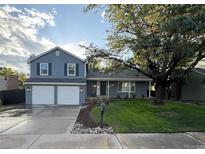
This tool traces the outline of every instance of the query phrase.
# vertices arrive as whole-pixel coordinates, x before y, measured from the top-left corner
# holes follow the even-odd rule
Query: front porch
[[[96,99],[96,97],[107,98],[141,98],[146,97],[150,98],[151,96],[151,92],[149,87],[151,86],[151,81],[145,81],[123,80],[111,80],[113,81],[107,80],[88,80],[87,83],[87,98],[90,99]]]

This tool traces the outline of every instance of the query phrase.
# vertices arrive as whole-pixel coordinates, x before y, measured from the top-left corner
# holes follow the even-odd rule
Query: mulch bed
[[[91,118],[90,113],[91,109],[97,105],[94,103],[88,103],[90,104],[85,104],[80,111],[76,121],[76,123],[80,123],[84,125],[86,127],[92,128],[95,127],[100,126]]]

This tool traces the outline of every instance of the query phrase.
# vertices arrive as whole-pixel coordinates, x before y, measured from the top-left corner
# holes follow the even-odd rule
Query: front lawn
[[[205,131],[205,106],[193,104],[187,104],[174,102],[170,102],[162,106],[155,106],[148,100],[138,99],[140,100],[116,100],[112,101],[110,105],[107,106],[104,118],[104,123],[105,123],[113,127],[116,132],[124,133],[151,132],[176,132],[199,131]],[[91,111],[91,118],[98,122],[100,117],[100,107],[96,105]]]

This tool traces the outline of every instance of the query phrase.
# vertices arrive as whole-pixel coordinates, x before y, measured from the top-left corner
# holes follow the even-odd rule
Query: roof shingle
[[[26,82],[50,82],[65,83],[86,83],[86,79],[84,78],[30,78],[25,81]]]

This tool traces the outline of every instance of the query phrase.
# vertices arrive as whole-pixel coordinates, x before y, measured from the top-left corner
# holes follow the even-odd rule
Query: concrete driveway
[[[186,133],[164,134],[107,134],[70,134],[71,130],[79,112],[80,107],[76,106],[37,106],[32,108],[26,109],[23,108],[6,111],[0,114],[0,148],[21,148],[42,148],[40,149],[49,148],[53,149],[66,148],[132,148],[174,148],[172,149],[181,148],[205,148],[205,133],[191,133],[193,132]]]

